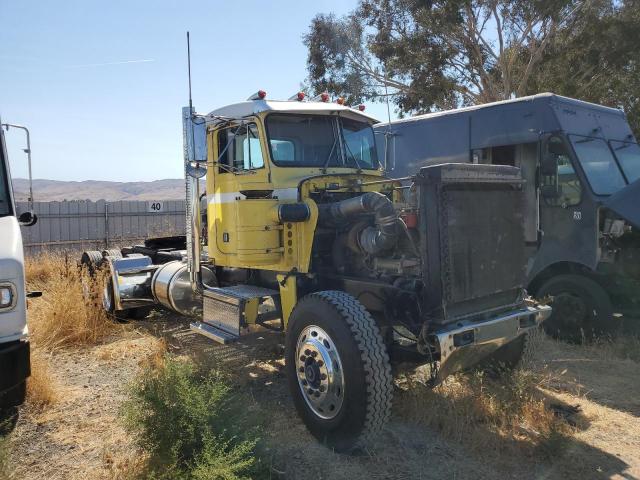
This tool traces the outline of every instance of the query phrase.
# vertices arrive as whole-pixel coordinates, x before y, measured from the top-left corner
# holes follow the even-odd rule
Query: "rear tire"
[[[389,418],[392,398],[392,378],[389,358],[379,328],[372,317],[357,299],[342,291],[323,291],[307,295],[298,302],[291,315],[287,328],[285,356],[290,389],[297,411],[311,433],[320,441],[339,452],[349,453],[363,447],[379,433]]]
[[[583,339],[590,340],[597,336],[611,331],[614,326],[612,319],[613,311],[612,305],[608,294],[599,284],[587,277],[571,274],[554,276],[546,281],[537,291],[537,298],[542,299],[549,296],[553,298],[551,305],[553,309],[551,316],[543,323],[545,331],[551,336],[572,342],[579,342]]]
[[[99,251],[84,251],[81,257],[81,266],[86,268],[88,272],[91,276],[94,276],[96,271],[102,266],[103,262],[103,254]]]
[[[108,256],[116,259],[123,258],[123,256],[121,250],[117,249],[107,249],[102,251],[102,254],[103,258],[109,257]]]

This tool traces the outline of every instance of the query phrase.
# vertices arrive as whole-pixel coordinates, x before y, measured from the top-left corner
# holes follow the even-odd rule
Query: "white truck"
[[[17,216],[11,182],[10,172],[4,134],[0,127],[0,423],[3,424],[0,431],[6,429],[7,424],[11,425],[16,417],[17,406],[24,402],[26,390],[26,380],[30,373],[30,349],[26,316],[26,297],[24,259],[20,225],[34,225],[37,219],[32,210]],[[7,129],[11,127],[23,129],[27,134],[27,147],[25,151],[29,159],[29,180],[31,185],[30,150],[28,130],[22,126],[7,124],[1,124]]]

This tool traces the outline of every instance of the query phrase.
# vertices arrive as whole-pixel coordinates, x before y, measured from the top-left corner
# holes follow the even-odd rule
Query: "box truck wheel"
[[[286,368],[290,388],[297,411],[312,434],[322,442],[339,452],[348,453],[362,447],[380,431],[390,415],[392,392],[392,378],[389,358],[379,328],[372,317],[357,299],[342,291],[321,291],[304,296],[294,308],[288,323],[286,342]]]
[[[541,299],[548,296],[554,297],[551,305],[553,309],[552,314],[543,324],[546,332],[554,337],[574,342],[610,331],[613,327],[612,316],[612,305],[608,294],[599,284],[587,277],[571,274],[554,276],[549,279],[539,288],[536,296]]]

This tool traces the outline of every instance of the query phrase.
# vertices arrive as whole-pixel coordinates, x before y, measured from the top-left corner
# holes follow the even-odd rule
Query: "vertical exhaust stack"
[[[190,276],[191,288],[196,293],[201,295],[204,290],[200,263],[201,257],[200,234],[201,223],[200,208],[200,180],[206,173],[206,123],[204,119],[195,115],[192,106],[182,108],[184,150],[185,172],[186,216],[187,265]]]

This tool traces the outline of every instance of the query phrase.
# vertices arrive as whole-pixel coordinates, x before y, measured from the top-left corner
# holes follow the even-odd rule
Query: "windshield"
[[[614,151],[614,153],[629,183],[632,183],[640,178],[640,146],[635,143],[616,141],[610,141],[611,145]]]
[[[278,166],[295,167],[340,167],[374,169],[378,167],[373,130],[368,123],[327,115],[271,114],[266,118],[266,125],[273,162]]]
[[[604,140],[590,137],[586,137],[574,135],[569,136],[579,161],[582,167],[594,193],[597,195],[609,195],[615,193],[626,185],[625,181],[614,157],[608,145]]]

